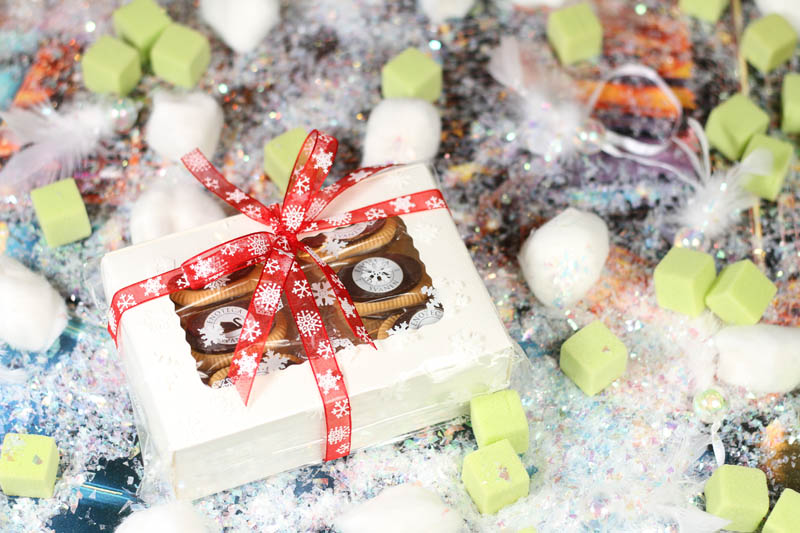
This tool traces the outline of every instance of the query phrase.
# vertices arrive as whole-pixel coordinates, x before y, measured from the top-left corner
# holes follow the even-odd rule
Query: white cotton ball
[[[154,93],[152,111],[146,126],[145,140],[150,147],[163,158],[178,161],[182,156],[196,148],[200,149],[207,158],[211,159],[216,149],[223,125],[223,111],[214,98],[204,93],[198,92],[183,94],[158,90]]]
[[[183,502],[174,502],[167,504],[161,505],[144,510],[135,512],[124,519],[120,525],[116,528],[115,533],[206,533],[212,531],[206,522],[195,510],[190,503]]]
[[[407,484],[385,489],[376,497],[358,506],[336,519],[334,526],[341,533],[404,533],[412,531],[422,533],[455,533],[463,529],[463,521],[457,512],[445,506],[436,494],[421,487]]]
[[[135,244],[180,231],[189,229],[224,218],[225,214],[219,203],[210,192],[190,183],[184,179],[169,179],[153,185],[140,196],[133,205],[130,220],[131,241]]]
[[[200,12],[203,19],[220,37],[227,45],[237,52],[244,53],[253,50],[279,21],[279,10],[280,6],[278,0],[200,0]]]
[[[476,0],[419,0],[419,4],[421,9],[432,22],[437,23],[450,19],[463,18],[470,11]]]
[[[438,151],[441,132],[441,123],[438,110],[428,102],[421,99],[384,99],[371,112],[368,120],[364,143],[364,152],[362,167],[386,163],[408,163],[432,159]]]
[[[605,222],[597,215],[572,208],[568,208],[531,234],[522,246],[519,256],[520,265],[527,283],[537,299],[545,305],[559,307],[568,306],[580,300],[599,278],[609,252],[609,235]]]
[[[0,311],[0,340],[17,349],[29,351],[43,351],[49,348],[65,328],[67,321],[67,309],[62,297],[43,276],[33,272],[17,261],[7,256],[0,255]]]
[[[762,15],[774,14],[778,14],[784,17],[794,28],[800,35],[800,2],[797,0],[756,0],[756,4]]]
[[[800,385],[800,328],[761,324],[747,326],[734,326],[723,329],[713,337],[719,353],[717,372],[718,379],[730,384],[744,387],[757,394],[782,393],[790,391]]]

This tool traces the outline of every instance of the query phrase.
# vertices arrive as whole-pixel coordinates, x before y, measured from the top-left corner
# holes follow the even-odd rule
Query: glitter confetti
[[[653,267],[673,244],[707,250],[721,265],[751,257],[779,287],[779,293],[764,315],[764,322],[800,326],[800,200],[795,172],[777,201],[743,213],[730,233],[712,239],[669,222],[690,190],[669,174],[601,154],[583,154],[568,161],[546,160],[525,149],[525,124],[518,123],[507,93],[486,71],[489,52],[505,34],[535,43],[544,61],[554,61],[545,40],[546,8],[511,8],[508,2],[484,2],[468,18],[431,25],[410,0],[305,0],[285,4],[281,23],[250,54],[234,54],[200,21],[194,2],[163,1],[170,17],[209,36],[212,49],[210,68],[198,86],[222,105],[226,123],[214,162],[227,177],[262,202],[278,201],[281,193],[262,173],[263,142],[295,127],[326,129],[341,141],[334,176],[359,165],[367,118],[380,99],[380,68],[389,58],[412,45],[444,66],[444,95],[436,104],[442,116],[442,142],[433,163],[459,230],[504,322],[530,362],[515,371],[512,385],[519,391],[530,424],[532,444],[522,461],[532,478],[530,495],[495,515],[480,516],[459,481],[462,458],[476,446],[466,417],[414,433],[395,443],[354,452],[349,458],[283,473],[202,499],[194,506],[222,531],[329,531],[336,516],[394,484],[419,482],[464,516],[468,531],[515,530],[533,526],[542,533],[568,531],[678,531],[677,509],[702,508],[702,485],[715,466],[709,421],[717,421],[728,462],[764,469],[773,503],[785,486],[800,490],[800,394],[758,396],[713,382],[713,321],[693,321],[656,307],[651,281]],[[44,354],[20,353],[0,344],[0,365],[26,369],[32,377],[25,385],[0,386],[0,430],[53,435],[62,454],[62,469],[52,500],[0,498],[0,531],[70,531],[88,515],[109,532],[129,510],[168,499],[161,485],[143,470],[133,411],[121,362],[104,329],[106,299],[99,281],[99,262],[106,252],[128,245],[130,205],[146,187],[174,171],[142,141],[153,89],[165,84],[147,73],[130,97],[141,112],[128,132],[113,137],[75,173],[94,227],[90,239],[51,250],[43,241],[28,199],[0,193],[0,249],[45,275],[68,301],[71,322],[56,344]],[[667,78],[691,116],[703,123],[710,108],[739,90],[733,22],[728,14],[714,27],[678,15],[672,4],[653,0],[604,0],[596,3],[607,32],[606,55],[596,64],[571,67],[568,73],[588,88],[612,68],[629,61],[645,61]],[[87,45],[112,30],[110,15],[118,1],[11,2],[0,21],[0,70],[12,66],[25,74],[14,105],[63,104],[92,97],[81,85],[79,58]],[[613,246],[602,276],[584,299],[568,309],[555,311],[539,304],[524,283],[515,257],[528,234],[568,206],[598,213],[608,224]],[[577,328],[601,318],[629,348],[628,372],[600,395],[586,398],[560,371],[557,362],[560,345]],[[597,117],[623,134],[661,139],[670,127],[660,102],[644,87],[620,84],[605,92]],[[751,97],[777,121],[780,80],[787,71],[800,71],[800,56],[766,77],[750,72]],[[117,494],[111,518],[96,514],[95,496],[106,488]],[[0,166],[18,147],[0,133]],[[685,166],[678,151],[661,154],[662,161]],[[742,4],[745,22],[759,16],[751,1]],[[715,169],[729,164],[712,154]]]

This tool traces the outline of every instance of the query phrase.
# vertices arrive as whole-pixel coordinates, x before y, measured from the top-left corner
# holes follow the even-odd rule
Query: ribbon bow
[[[297,264],[297,254],[308,254],[325,275],[349,326],[357,338],[375,348],[347,290],[335,272],[297,237],[301,234],[422,211],[445,208],[446,204],[439,190],[431,189],[381,202],[322,219],[317,218],[333,200],[360,182],[391,166],[366,167],[352,172],[327,187],[322,186],[333,164],[338,144],[333,137],[314,130],[307,137],[296,159],[283,203],[265,206],[227,181],[197,149],[182,158],[184,165],[205,187],[243,214],[264,225],[264,230],[235,238],[198,254],[184,262],[180,267],[121,289],[112,298],[108,319],[108,331],[117,343],[120,319],[126,310],[151,300],[185,289],[200,289],[224,275],[260,263],[264,266],[244,321],[229,370],[229,377],[247,404],[267,338],[284,293],[296,325],[323,402],[327,431],[325,461],[349,454],[351,429],[350,402],[328,333],[303,271]]]

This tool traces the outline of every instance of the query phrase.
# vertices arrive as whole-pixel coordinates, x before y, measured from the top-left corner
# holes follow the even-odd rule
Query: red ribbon
[[[357,338],[375,347],[349,294],[335,272],[308,247],[297,240],[300,234],[410,213],[445,208],[446,204],[439,190],[432,189],[396,198],[323,219],[316,218],[331,201],[363,180],[374,175],[389,166],[369,167],[356,170],[327,187],[321,187],[334,161],[338,143],[334,138],[314,130],[307,137],[296,160],[283,203],[264,206],[226,180],[197,149],[182,158],[184,165],[206,188],[248,217],[264,225],[264,231],[238,237],[196,255],[177,268],[120,289],[113,297],[108,317],[108,329],[114,341],[118,342],[118,326],[124,311],[148,301],[185,289],[200,289],[222,276],[258,263],[265,264],[246,316],[229,370],[229,377],[247,404],[268,335],[284,293],[296,324],[323,403],[326,423],[325,460],[332,460],[349,454],[352,429],[349,398],[326,327],[310,290],[307,278],[297,263],[296,255],[304,250],[320,268],[329,282],[344,316]]]

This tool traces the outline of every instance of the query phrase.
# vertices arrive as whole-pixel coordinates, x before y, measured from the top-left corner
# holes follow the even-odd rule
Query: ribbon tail
[[[315,379],[323,405],[326,426],[324,459],[328,461],[347,455],[350,451],[352,426],[350,415],[350,401],[346,389],[343,376],[336,361],[334,350],[320,313],[312,294],[308,289],[308,281],[302,269],[293,269],[288,273],[287,284],[292,286],[291,290],[286,290],[287,300],[293,315]]]
[[[280,304],[281,291],[290,270],[294,264],[294,257],[277,248],[273,248],[266,263],[256,288],[255,294],[250,303],[229,369],[229,377],[239,393],[245,405],[248,403],[259,364],[263,356],[264,346]]]

